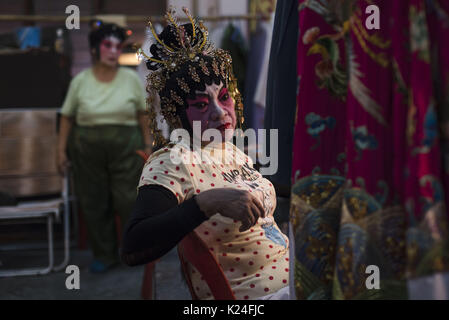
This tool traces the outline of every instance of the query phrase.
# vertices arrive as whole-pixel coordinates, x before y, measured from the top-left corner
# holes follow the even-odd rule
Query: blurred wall
[[[65,15],[65,8],[69,5],[77,5],[80,9],[81,16],[85,15],[108,14],[139,15],[160,15],[164,13],[166,9],[166,0],[128,0],[126,1],[120,0],[17,0],[0,0],[0,12],[3,16],[7,14],[16,15],[31,14],[32,11],[37,15]],[[73,48],[72,77],[91,64],[91,59],[89,51],[87,38],[89,30],[87,23],[80,23],[80,30],[71,30],[70,34]],[[143,40],[144,34],[145,20],[140,23],[129,23],[127,27],[132,29],[133,34],[129,41],[133,42],[139,42]],[[31,24],[17,21],[12,22],[8,21],[0,21],[0,34],[12,32],[17,28]],[[64,22],[60,23],[50,22],[37,22],[35,26],[65,26]]]

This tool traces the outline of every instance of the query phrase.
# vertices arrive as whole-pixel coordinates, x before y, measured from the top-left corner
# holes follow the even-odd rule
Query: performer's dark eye
[[[225,101],[229,99],[229,95],[230,94],[226,93],[222,95],[220,99],[221,101]]]
[[[203,109],[207,107],[207,103],[203,102],[198,102],[200,103],[196,103],[192,106],[194,106],[199,109]]]

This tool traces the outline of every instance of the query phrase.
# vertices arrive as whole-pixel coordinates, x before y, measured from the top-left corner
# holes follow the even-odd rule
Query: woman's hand
[[[243,190],[223,188],[218,188],[205,191],[198,194],[195,198],[201,211],[203,211],[208,218],[217,213],[235,220],[241,221],[242,225],[239,230],[241,232],[247,230],[252,226],[256,224],[259,217],[265,218],[265,211],[259,199],[253,196],[249,191]]]
[[[68,137],[70,133],[74,123],[74,118],[61,115],[60,120],[60,127],[59,134],[58,138],[57,159],[56,163],[58,168],[58,172],[62,175],[65,173],[66,169],[70,166],[70,162],[68,160],[66,152],[67,148],[67,143]]]
[[[70,165],[70,163],[68,159],[65,151],[59,151],[58,154],[57,160],[58,172],[63,176],[66,170]]]

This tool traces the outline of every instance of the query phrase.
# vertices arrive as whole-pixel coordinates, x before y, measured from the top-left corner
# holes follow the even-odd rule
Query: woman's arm
[[[73,121],[74,123],[73,117],[69,117],[61,115],[60,119],[60,123],[58,141],[58,150],[57,154],[58,158],[57,160],[58,170],[61,174],[63,174],[68,164],[69,165],[66,152],[67,144],[68,137],[73,126]]]
[[[207,219],[204,213],[200,210],[194,197],[185,201],[179,205],[176,198],[170,190],[158,185],[148,185],[140,188],[138,194],[135,206],[130,219],[125,228],[122,247],[121,257],[124,263],[131,266],[148,263],[157,259],[163,256],[179,243],[186,235]]]
[[[259,217],[265,217],[265,212],[260,201],[249,192],[244,190],[225,188],[209,189],[185,201],[178,205],[177,199],[171,191],[159,185],[147,185],[140,188],[138,194],[132,216],[125,229],[121,256],[123,261],[130,266],[151,262],[161,257],[173,248],[190,232],[210,217],[219,212],[224,216],[241,221],[240,232],[244,231],[256,224]]]

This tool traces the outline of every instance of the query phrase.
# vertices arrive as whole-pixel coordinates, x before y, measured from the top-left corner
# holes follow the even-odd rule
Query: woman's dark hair
[[[126,30],[118,25],[111,23],[104,23],[98,20],[91,22],[91,26],[92,30],[90,31],[88,36],[89,42],[89,46],[91,50],[94,49],[96,50],[95,58],[99,60],[99,47],[101,42],[106,38],[110,36],[113,36],[119,39],[122,44],[127,38]]]

